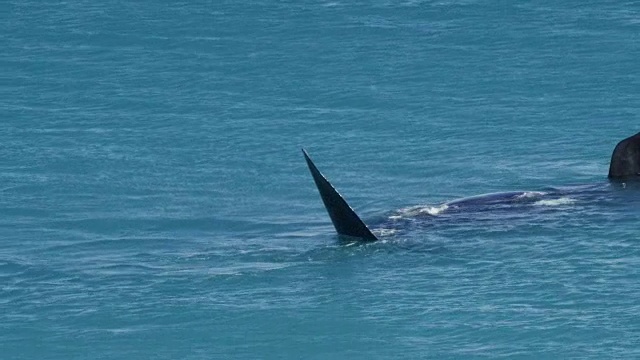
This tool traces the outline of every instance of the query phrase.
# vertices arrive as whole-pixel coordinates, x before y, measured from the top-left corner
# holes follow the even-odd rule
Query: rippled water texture
[[[7,1],[0,8],[0,270],[0,359],[406,359],[427,358],[640,358],[640,283],[640,189],[609,187],[606,178],[610,153],[618,141],[639,131],[640,7],[635,2],[553,1],[214,1]],[[367,223],[378,230],[383,241],[362,246],[338,240],[304,163],[300,148],[306,148],[319,166]],[[496,211],[438,213],[440,205],[454,199],[499,191],[537,191],[594,184],[599,190],[593,196]],[[403,218],[403,212],[425,210],[419,221]],[[396,215],[395,226],[384,227]]]

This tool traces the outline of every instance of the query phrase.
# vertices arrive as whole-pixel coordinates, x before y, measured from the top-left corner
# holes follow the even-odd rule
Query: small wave
[[[447,210],[450,206],[447,204],[443,204],[438,206],[416,206],[403,209],[399,210],[398,214],[390,216],[388,219],[395,220],[427,214],[427,215],[436,216]]]
[[[376,234],[382,237],[390,236],[396,234],[398,230],[394,229],[378,229],[374,231]]]
[[[555,199],[541,200],[534,203],[534,205],[539,206],[556,206],[567,205],[572,204],[576,202],[576,199],[566,197],[562,197],[562,198]]]
[[[447,210],[450,206],[446,204],[441,204],[443,205],[432,207],[427,207],[422,209],[420,213],[426,213],[433,216],[436,216]]]
[[[529,199],[541,197],[547,194],[546,192],[532,191],[526,191],[528,192],[524,192],[521,194],[516,196],[516,199]]]

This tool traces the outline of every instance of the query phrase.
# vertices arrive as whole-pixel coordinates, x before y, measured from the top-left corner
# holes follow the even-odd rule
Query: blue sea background
[[[396,210],[490,192],[605,183],[611,151],[618,141],[640,131],[640,5],[633,1],[382,1],[264,1],[59,1],[9,0],[0,5],[0,337],[0,359],[203,359],[640,358],[640,202],[637,189],[592,202],[568,202],[531,213],[515,211],[450,222],[428,217],[423,225],[394,234],[381,234],[381,242],[350,246],[337,239],[299,150],[306,147],[318,166],[373,229]]]

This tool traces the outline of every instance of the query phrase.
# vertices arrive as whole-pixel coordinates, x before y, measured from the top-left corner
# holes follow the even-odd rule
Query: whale
[[[639,177],[640,175],[640,132],[619,142],[614,149],[610,163],[608,178],[614,180],[627,180]]]
[[[390,221],[397,223],[399,219],[432,217],[444,213],[467,213],[509,210],[516,208],[531,208],[537,205],[546,205],[550,204],[559,205],[566,204],[579,200],[591,200],[599,198],[611,185],[621,188],[626,188],[628,184],[640,184],[640,132],[618,142],[614,149],[611,157],[608,175],[608,183],[595,184],[569,187],[554,187],[539,191],[515,191],[491,193],[456,199],[433,206],[418,206],[408,207],[397,211],[388,217]],[[303,155],[321,199],[338,236],[350,241],[367,242],[378,241],[380,234],[376,235],[353,209],[345,199],[318,168],[307,151],[302,147]]]

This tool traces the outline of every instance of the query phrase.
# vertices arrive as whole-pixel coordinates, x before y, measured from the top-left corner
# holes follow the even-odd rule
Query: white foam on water
[[[433,216],[436,216],[447,210],[450,206],[446,204],[441,204],[443,205],[432,207],[427,207],[422,209],[420,213],[426,213]]]
[[[556,206],[567,205],[575,203],[578,200],[571,198],[567,197],[563,197],[561,198],[555,199],[541,200],[534,203],[535,206]]]
[[[397,230],[393,229],[377,229],[375,232],[376,234],[382,237],[389,236],[394,234],[397,233]]]
[[[546,192],[532,191],[526,191],[528,192],[524,192],[516,197],[518,199],[530,199],[534,198],[541,197],[547,194]]]
[[[389,219],[393,220],[397,220],[427,214],[427,215],[436,216],[447,210],[450,206],[447,204],[443,204],[438,206],[415,206],[407,208],[400,209],[398,214],[390,216]]]

